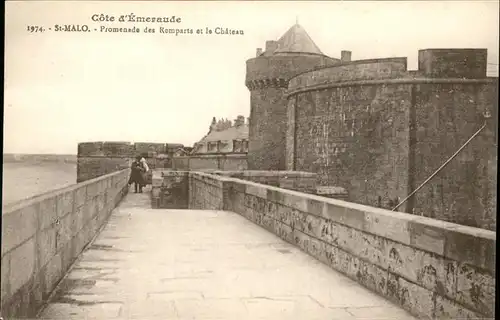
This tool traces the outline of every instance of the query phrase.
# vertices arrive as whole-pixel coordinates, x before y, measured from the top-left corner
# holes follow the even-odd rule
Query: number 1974
[[[32,33],[35,32],[43,32],[45,31],[43,27],[37,26],[27,26],[27,31]]]

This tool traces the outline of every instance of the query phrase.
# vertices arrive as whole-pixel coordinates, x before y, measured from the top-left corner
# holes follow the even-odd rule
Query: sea
[[[2,206],[21,200],[29,198],[44,193],[71,185],[76,183],[77,169],[76,161],[33,161],[33,159],[26,159],[3,163],[2,186]]]

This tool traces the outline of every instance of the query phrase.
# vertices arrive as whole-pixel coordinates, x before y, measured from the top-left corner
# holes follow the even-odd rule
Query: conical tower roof
[[[302,26],[297,23],[288,30],[278,41],[278,49],[273,53],[305,53],[323,55],[321,51],[308,34]]]

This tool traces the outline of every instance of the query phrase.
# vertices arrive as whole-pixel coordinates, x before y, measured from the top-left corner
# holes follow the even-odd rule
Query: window
[[[218,150],[217,151],[218,147],[217,149],[218,145],[218,142],[208,142],[208,152],[217,152]]]
[[[243,152],[243,141],[241,140],[233,140],[233,152]]]

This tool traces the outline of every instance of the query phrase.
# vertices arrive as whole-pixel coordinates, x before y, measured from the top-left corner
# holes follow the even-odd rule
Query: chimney
[[[239,115],[234,121],[234,126],[236,127],[240,127],[244,125],[245,119],[243,116]]]
[[[341,50],[341,62],[350,62],[351,60],[351,56],[352,52],[351,51],[347,51],[343,50],[342,52]]]
[[[272,53],[276,50],[278,49],[278,43],[277,41],[269,40],[270,41],[266,41],[266,52],[268,53]]]
[[[262,53],[262,48],[257,48],[256,53],[256,57],[259,57]]]
[[[217,125],[216,123],[215,131],[222,131],[222,119],[221,119],[219,121],[218,119]]]
[[[216,128],[217,122],[215,117],[213,117],[211,124],[209,128],[209,134],[212,130],[213,132]]]

